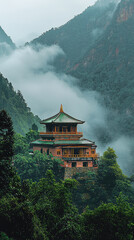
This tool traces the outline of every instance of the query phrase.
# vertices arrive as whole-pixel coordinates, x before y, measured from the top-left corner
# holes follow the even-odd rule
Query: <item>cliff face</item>
[[[119,5],[117,10],[112,20],[110,25],[106,31],[102,36],[100,40],[99,40],[94,44],[93,48],[88,51],[82,61],[77,63],[77,67],[81,65],[86,68],[90,67],[92,64],[101,63],[106,59],[108,64],[108,60],[116,60],[118,56],[120,59],[120,55],[124,53],[124,58],[126,57],[130,57],[129,53],[131,46],[132,48],[134,37],[134,25],[133,27],[134,19],[134,3],[131,2],[133,1],[128,0],[126,1],[122,1]],[[93,69],[94,70],[95,66]]]
[[[117,120],[119,124],[119,129],[122,128],[121,132],[125,131],[129,134],[132,134],[132,130],[134,130],[134,119],[133,121],[134,113],[134,1],[130,0],[122,0],[118,6],[114,14],[110,24],[104,33],[99,40],[97,40],[93,47],[88,50],[82,60],[76,63],[70,72],[72,74],[80,79],[80,87],[87,89],[92,89],[100,92],[104,97],[106,106],[116,111],[118,115]]]
[[[122,1],[122,3],[119,8],[117,17],[116,21],[119,23],[124,22],[131,18],[132,16],[133,18],[134,12],[134,6],[132,2],[133,1],[125,0],[127,1]]]

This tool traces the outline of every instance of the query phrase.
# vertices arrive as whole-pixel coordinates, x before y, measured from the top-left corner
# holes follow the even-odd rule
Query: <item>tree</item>
[[[8,238],[8,237],[5,233],[1,232],[0,235],[0,240],[14,240],[10,238]]]
[[[104,153],[100,161],[100,162],[97,173],[97,180],[98,184],[104,187],[108,193],[111,193],[116,184],[116,180],[123,180],[124,177],[125,179],[125,174],[124,176],[118,164],[117,163],[117,157],[114,150],[113,149],[109,147]]]
[[[29,155],[28,151],[24,154],[17,154],[14,158],[14,165],[16,168],[22,180],[27,179],[31,179],[34,181],[38,181],[45,176],[46,172],[46,171],[51,169],[54,173],[56,177],[56,180],[63,179],[64,175],[64,168],[61,167],[62,161],[59,159],[55,158],[51,155],[44,155],[39,151],[35,151],[33,155]]]
[[[8,159],[11,163],[11,161],[13,154],[13,141],[14,143],[13,135],[14,135],[12,123],[11,119],[7,114],[5,110],[2,110],[0,113],[0,159]]]
[[[32,130],[39,132],[38,131],[38,127],[35,123],[33,124],[32,125]]]
[[[33,141],[39,138],[39,133],[38,132],[34,130],[30,130],[27,134],[26,132],[26,140],[29,145],[32,141]]]
[[[79,240],[83,239],[82,235],[81,234],[81,219],[80,215],[76,212],[66,214],[63,218],[59,219],[59,220],[56,225],[55,235],[54,239],[71,240]]]
[[[5,192],[9,189],[10,185],[11,180],[12,182],[12,177],[14,176],[14,172],[12,166],[13,148],[13,130],[12,123],[11,119],[4,110],[0,112],[0,193]]]
[[[25,137],[18,133],[15,133],[14,136],[14,152],[15,156],[17,154],[26,154],[24,153],[28,152],[29,148],[29,145],[26,141]]]
[[[134,229],[134,214],[133,209],[124,198],[121,194],[117,199],[116,204],[110,203],[106,204],[102,203],[99,207],[92,211],[88,209],[82,214],[83,220],[83,239],[86,240],[90,239],[91,240],[100,240],[104,239],[115,240],[131,240],[133,239]]]
[[[71,190],[77,185],[77,181],[76,180],[68,179],[64,181],[56,182],[55,178],[51,170],[47,170],[46,177],[41,179],[40,180],[39,182],[35,183],[31,186],[30,195],[31,200],[32,198],[32,203],[35,207],[37,215],[41,222],[44,227],[45,225],[48,233],[48,236],[50,240],[55,239],[61,239],[59,238],[55,238],[56,231],[60,231],[59,227],[60,228],[62,220],[60,220],[64,218],[64,220],[71,217],[72,216],[74,216],[77,212],[76,208],[72,205],[72,201]],[[69,219],[67,224],[69,228]],[[60,232],[59,235],[60,237]]]
[[[80,212],[82,212],[86,207],[88,204],[90,207],[90,209],[94,209],[94,208],[99,206],[102,202],[106,203],[110,201],[111,202],[115,202],[117,196],[118,197],[121,191],[123,195],[127,195],[128,199],[130,203],[134,203],[134,190],[131,184],[131,177],[130,179],[122,173],[121,169],[117,163],[117,157],[113,149],[112,148],[108,148],[104,153],[99,162],[98,169],[95,171],[90,171],[86,173],[80,173],[75,176],[75,178],[79,183],[77,190],[73,192],[73,197],[74,201]]]
[[[0,200],[0,232],[4,232],[10,237],[12,237],[16,240],[28,240],[32,239],[37,240],[44,240],[46,239],[45,234],[45,226],[44,229],[42,228],[40,222],[35,213],[33,205],[32,207],[28,198],[27,200],[23,200],[17,196],[18,197],[16,197],[12,195],[4,195]]]

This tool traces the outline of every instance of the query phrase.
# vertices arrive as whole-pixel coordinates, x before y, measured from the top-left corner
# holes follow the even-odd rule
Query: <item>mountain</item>
[[[106,1],[102,0],[97,2],[94,6],[90,7],[89,7],[81,14],[75,17],[64,25],[58,28],[52,28],[51,30],[44,33],[39,37],[33,40],[30,44],[36,45],[37,44],[47,45],[49,46],[53,44],[57,44],[58,45],[62,48],[65,53],[65,57],[60,57],[58,61],[56,58],[56,64],[59,68],[63,70],[64,69],[67,71],[76,62],[84,56],[87,51],[94,43],[104,32],[107,28],[110,23],[113,13],[116,9],[117,1],[105,0]]]
[[[29,127],[30,129],[34,123],[38,126],[39,126],[40,118],[39,120],[38,116],[34,116],[30,109],[27,105],[20,91],[19,91],[16,93],[13,88],[12,84],[5,78],[0,73],[0,110],[5,109],[10,116],[11,116],[13,123],[14,128],[16,132],[18,132],[22,134],[24,134],[29,131]]]
[[[10,37],[6,34],[2,28],[1,26],[0,29],[0,55],[4,55],[10,53],[11,51],[12,50],[16,48],[15,44],[13,42]]]
[[[101,93],[104,97],[105,101],[105,105],[109,108],[115,111],[117,115],[115,121],[118,122],[118,130],[120,129],[121,133],[124,133],[133,136],[134,124],[134,46],[133,48],[134,40],[134,0],[122,0],[119,4],[108,27],[101,37],[94,43],[93,47],[88,50],[85,55],[72,69],[71,74],[80,79],[79,83],[81,88],[86,89],[90,89],[95,90]]]
[[[103,104],[110,110],[109,122],[110,126],[109,129],[114,129],[113,134],[117,132],[117,128],[119,134],[133,135],[134,125],[134,50],[133,46],[134,40],[134,0],[128,0],[117,1],[113,0],[98,0],[94,6],[88,8],[81,14],[75,17],[66,24],[59,28],[53,29],[43,34],[38,38],[34,39],[30,44],[41,44],[46,45],[57,44],[65,51],[65,56],[56,60],[56,66],[63,71],[79,78],[79,85],[81,89],[88,89],[97,91],[103,96],[104,100]],[[113,117],[114,119],[113,123],[110,122]]]

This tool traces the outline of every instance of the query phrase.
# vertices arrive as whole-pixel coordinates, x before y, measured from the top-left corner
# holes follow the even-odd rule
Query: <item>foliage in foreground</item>
[[[4,122],[6,120],[7,125],[1,124],[0,149],[1,159],[0,177],[2,177],[3,183],[0,189],[0,234],[1,240],[76,240],[102,240],[106,239],[113,240],[132,240],[134,235],[134,208],[131,199],[134,194],[130,184],[130,180],[122,174],[122,172],[117,164],[115,152],[110,148],[105,152],[101,160],[97,173],[89,172],[87,178],[83,181],[87,181],[85,185],[84,194],[88,195],[87,200],[88,198],[87,204],[98,205],[95,209],[85,208],[83,213],[79,214],[77,209],[73,203],[72,198],[72,191],[73,193],[80,183],[81,182],[74,179],[69,179],[56,181],[54,175],[51,170],[46,170],[46,175],[38,181],[26,180],[21,181],[14,168],[11,160],[13,153],[13,139],[11,119],[5,113],[0,112],[0,121],[4,113]],[[10,143],[10,150],[7,155],[6,153],[7,148],[3,147]],[[119,195],[116,201],[112,203],[112,199],[114,195]],[[35,155],[37,159],[41,157],[38,151]],[[129,204],[124,196],[125,194],[129,197]],[[119,191],[124,189],[124,194],[119,194]],[[3,134],[5,127],[6,125],[7,134]],[[101,199],[103,199],[105,203],[100,204]],[[49,159],[45,160],[49,163]],[[97,199],[95,203],[95,195]]]
[[[77,190],[74,190],[73,194],[73,198],[80,212],[82,212],[84,208],[85,209],[88,204],[92,210],[94,208],[99,206],[102,202],[107,203],[111,202],[115,203],[117,197],[118,197],[121,191],[128,199],[130,203],[134,204],[134,189],[132,188],[131,181],[132,179],[124,175],[121,170],[117,162],[117,157],[114,150],[113,149],[109,147],[104,153],[99,162],[99,164],[97,172],[91,171],[87,173],[81,174],[76,174],[75,179],[79,182]]]

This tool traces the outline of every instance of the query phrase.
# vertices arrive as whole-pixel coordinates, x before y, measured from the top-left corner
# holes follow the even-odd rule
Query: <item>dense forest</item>
[[[11,119],[4,110],[0,112],[0,193],[0,239],[3,240],[33,240],[52,240],[78,240],[87,239],[100,240],[104,239],[117,240],[129,240],[133,239],[134,231],[134,190],[132,186],[133,176],[129,178],[123,174],[119,166],[116,161],[117,157],[113,149],[109,148],[106,150],[101,158],[97,171],[90,171],[84,176],[78,174],[72,179],[63,179],[64,173],[63,169],[60,165],[61,159],[52,159],[52,156],[47,156],[37,151],[32,156],[29,153],[30,142],[34,139],[38,138],[38,134],[37,129],[31,130],[24,136],[14,133]]]
[[[0,110],[4,109],[9,113],[12,118],[13,123],[15,131],[21,133],[21,134],[25,134],[31,127],[32,129],[32,125],[35,124],[38,126],[41,125],[39,124],[40,120],[38,116],[34,116],[30,109],[27,105],[20,91],[16,92],[13,88],[12,84],[5,78],[4,78],[2,74],[0,74]]]
[[[110,109],[110,115],[114,114],[113,115],[115,127],[115,135],[116,133],[116,128],[120,134],[124,134],[129,136],[133,136],[134,124],[134,113],[133,106],[134,96],[133,91],[134,87],[134,82],[133,78],[134,74],[134,65],[133,67],[134,59],[134,51],[133,47],[134,37],[134,29],[133,25],[134,19],[134,2],[130,0],[128,1],[121,1],[116,11],[110,24],[107,29],[103,35],[95,44],[92,49],[88,51],[82,60],[78,64],[76,68],[72,73],[74,76],[79,77],[80,81],[79,83],[82,89],[91,89],[100,92],[104,99],[105,106]]]

